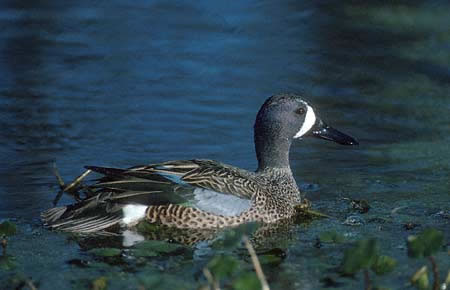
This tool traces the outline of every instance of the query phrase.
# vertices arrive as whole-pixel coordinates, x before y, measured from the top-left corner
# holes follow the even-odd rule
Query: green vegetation
[[[15,235],[17,231],[16,226],[15,224],[9,221],[4,221],[4,222],[0,224],[0,236],[11,236]]]
[[[375,259],[371,266],[371,270],[376,274],[379,275],[383,275],[388,273],[392,271],[395,267],[397,263],[396,260],[391,257],[384,255],[377,255]]]
[[[226,230],[221,238],[212,245],[212,247],[218,249],[222,247],[229,250],[239,250],[243,242],[247,249],[253,265],[254,271],[250,269],[248,263],[232,256],[220,254],[213,257],[203,269],[203,273],[208,282],[208,287],[214,289],[220,289],[222,285],[234,289],[269,289],[268,285],[263,272],[260,261],[247,236],[255,232],[258,227],[258,223],[250,223],[241,225],[233,229]],[[262,264],[279,263],[282,259],[272,254],[262,255]]]
[[[420,290],[424,290],[429,289],[429,283],[428,270],[426,266],[422,266],[411,278],[411,282],[416,288]]]
[[[97,248],[89,251],[89,253],[91,253],[97,256],[104,257],[109,257],[120,256],[121,254],[121,250],[116,248]]]
[[[341,243],[345,241],[345,237],[341,234],[336,232],[337,231],[325,231],[320,234],[319,237],[320,242],[327,243]]]
[[[166,241],[148,240],[137,244],[131,251],[131,255],[138,257],[154,257],[158,256],[162,254],[168,254],[176,252],[182,251],[184,247],[178,244],[165,242]]]
[[[8,271],[11,270],[12,270],[17,267],[16,266],[15,258],[12,256],[7,255],[4,255],[0,256],[0,270]]]
[[[6,250],[7,250],[8,242],[8,237],[11,236],[15,235],[17,231],[16,226],[15,224],[9,221],[4,221],[4,222],[0,224],[0,242],[2,249],[2,256],[0,256],[0,269],[2,270],[6,270],[6,271],[14,269],[16,267],[15,258],[12,256],[7,255]]]
[[[220,255],[213,257],[203,270],[203,273],[208,282],[208,287],[214,289],[228,288],[237,289],[269,289],[257,257],[252,247],[249,251],[255,271],[252,271],[244,261],[227,255]],[[244,237],[247,247],[249,243],[245,236]]]
[[[103,276],[94,280],[91,285],[91,289],[94,290],[106,290],[107,288],[107,278]]]
[[[382,275],[392,271],[396,264],[396,262],[393,258],[379,254],[378,244],[376,240],[372,238],[358,241],[354,246],[346,250],[344,256],[341,266],[342,273],[348,275],[353,275],[360,271],[364,271],[365,283],[365,289],[372,289],[372,284],[370,278],[369,270],[371,270],[377,275]]]
[[[228,229],[220,233],[208,247],[211,252],[196,265],[192,267],[193,273],[186,272],[184,265],[192,263],[192,253],[187,246],[168,241],[154,240],[146,240],[130,248],[123,248],[102,243],[100,248],[88,248],[87,252],[94,260],[80,260],[79,264],[69,263],[75,266],[85,268],[98,269],[102,272],[73,282],[77,287],[102,290],[111,285],[133,280],[141,287],[155,289],[177,288],[200,289],[270,289],[263,271],[283,265],[286,251],[277,247],[264,248],[257,255],[248,237],[256,236],[261,227],[257,224],[245,224],[238,227]],[[392,274],[397,266],[397,260],[382,253],[379,240],[372,238],[357,240],[352,245],[348,244],[350,238],[333,229],[317,234],[317,240],[327,246],[319,250],[328,257],[337,251],[346,248],[338,270],[321,279],[328,285],[335,287],[347,286],[343,281],[348,276],[364,279],[364,289],[387,289],[379,286],[377,280],[381,280],[380,276]],[[439,280],[438,264],[435,258],[436,254],[443,249],[444,241],[443,233],[434,229],[426,229],[418,235],[408,237],[407,241],[408,257],[429,260],[431,267],[423,266],[411,276],[410,283],[419,290],[439,289],[449,284],[450,278]],[[32,278],[21,274],[20,267],[15,257],[4,254],[0,259],[0,272],[10,273],[9,283],[17,288],[35,287]],[[0,223],[0,232],[4,241],[17,232],[15,224],[10,222]],[[103,270],[111,265],[123,269],[118,276]],[[186,285],[183,281],[191,275],[199,275],[198,283]],[[166,269],[171,269],[172,273],[168,274]],[[141,273],[135,274],[137,268]],[[331,264],[327,260],[326,267]]]
[[[354,275],[361,271],[364,273],[365,289],[373,289],[372,283],[370,279],[370,272],[380,275],[384,275],[393,271],[397,263],[395,259],[385,255],[380,255],[377,240],[373,238],[357,241],[352,247],[346,250],[340,268],[340,272],[345,275]],[[437,263],[433,255],[442,249],[444,238],[443,233],[434,229],[426,229],[417,236],[409,236],[407,241],[408,247],[408,256],[415,258],[428,258],[431,263],[434,279],[432,290],[438,290],[440,285],[439,278],[439,273]],[[410,281],[416,288],[422,290],[429,289],[430,286],[427,267],[423,266],[413,275]],[[319,237],[322,242],[336,242],[338,237],[337,233],[331,232],[324,232]],[[448,285],[448,280],[444,285]]]
[[[438,266],[436,261],[433,255],[435,254],[442,248],[444,239],[443,233],[434,229],[430,228],[425,230],[417,236],[408,236],[408,255],[413,258],[428,258],[431,264],[433,273],[434,281],[432,290],[438,290],[440,282],[439,281],[439,275]],[[420,270],[415,273],[411,279],[411,282],[419,289],[428,289],[429,285],[428,272],[426,267],[422,267]]]

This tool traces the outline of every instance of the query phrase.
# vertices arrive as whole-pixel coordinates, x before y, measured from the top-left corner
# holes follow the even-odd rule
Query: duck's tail
[[[77,218],[70,217],[64,218],[63,216],[67,211],[67,207],[55,207],[57,208],[52,208],[42,213],[41,217],[44,224],[48,229],[67,232],[71,232],[83,234],[100,233],[110,229],[115,225],[119,225],[123,218],[120,213],[113,213],[105,215],[93,215],[82,217],[75,217]]]
[[[51,208],[41,213],[41,219],[44,223],[47,226],[58,221],[61,217],[67,210],[67,206],[59,206],[61,207],[57,207]]]
[[[74,190],[80,191],[85,198],[67,206],[54,207],[43,212],[41,218],[45,226],[50,229],[69,232],[90,233],[107,230],[115,226],[120,227],[130,227],[136,224],[145,217],[148,207],[165,204],[184,202],[184,192],[179,191],[168,194],[167,190],[173,190],[174,181],[154,172],[138,171],[134,170],[92,166],[86,166],[88,170],[105,175],[90,185],[74,187]],[[78,181],[72,184],[79,185]],[[76,179],[81,181],[81,177]]]
[[[69,232],[74,232],[84,234],[102,232],[115,226],[120,227],[130,227],[137,224],[140,221],[145,218],[148,206],[136,204],[128,204],[123,206],[120,210],[115,210],[108,213],[100,212],[96,215],[78,216],[74,216],[68,208],[68,206],[56,207],[43,212],[41,218],[47,228],[54,230]]]

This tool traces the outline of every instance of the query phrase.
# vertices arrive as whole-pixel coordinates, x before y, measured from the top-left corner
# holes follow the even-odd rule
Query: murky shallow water
[[[252,126],[258,108],[268,96],[281,92],[302,92],[320,111],[323,118],[335,127],[359,138],[361,145],[356,148],[343,147],[318,140],[305,140],[295,143],[291,153],[291,164],[297,180],[317,209],[335,218],[292,225],[288,236],[280,234],[276,242],[286,255],[282,262],[263,266],[273,288],[319,289],[326,286],[322,279],[332,275],[341,290],[362,286],[362,280],[337,276],[334,270],[350,242],[370,235],[378,238],[383,252],[400,260],[394,273],[377,279],[380,285],[397,289],[407,288],[409,276],[423,263],[406,257],[405,238],[429,226],[440,229],[449,239],[450,107],[450,25],[445,1],[419,2],[391,5],[343,5],[338,1],[315,1],[309,4],[296,1],[210,4],[207,0],[191,4],[172,2],[94,3],[77,1],[72,3],[47,2],[34,4],[9,1],[1,3],[0,22],[2,29],[0,45],[0,157],[0,219],[13,219],[19,224],[19,234],[10,239],[9,253],[16,257],[17,269],[0,272],[0,282],[5,289],[12,274],[23,273],[37,283],[40,289],[89,287],[92,279],[106,275],[110,289],[134,289],[140,285],[154,287],[150,273],[156,273],[166,282],[182,288],[195,288],[205,282],[201,269],[218,250],[203,248],[137,261],[127,255],[119,262],[104,263],[63,234],[48,232],[40,226],[39,213],[50,206],[57,188],[51,165],[55,162],[66,181],[81,173],[83,165],[91,164],[123,167],[172,159],[209,158],[250,169],[256,166],[253,147]],[[326,245],[318,250],[314,245],[318,234],[331,228],[348,236],[347,243]],[[372,207],[367,214],[353,213],[343,198],[366,199]],[[342,225],[349,215],[356,215],[365,223],[360,226]],[[438,257],[444,275],[449,267],[448,257],[444,251]],[[420,225],[409,232],[402,226],[409,221]],[[87,266],[73,261],[86,261]]]

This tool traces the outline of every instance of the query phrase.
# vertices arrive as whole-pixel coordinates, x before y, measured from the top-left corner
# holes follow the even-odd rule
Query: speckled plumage
[[[267,171],[248,174],[250,173],[226,165],[209,160],[193,160],[192,163],[207,163],[215,165],[216,170],[212,170],[202,171],[203,174],[194,177],[190,174],[187,174],[189,183],[220,192],[227,192],[242,196],[249,197],[252,201],[252,207],[248,210],[236,216],[225,216],[212,214],[195,208],[172,204],[156,206],[150,206],[147,210],[146,216],[148,221],[152,223],[158,222],[165,225],[174,226],[180,228],[199,228],[204,229],[217,227],[234,226],[245,222],[258,221],[268,223],[274,222],[293,215],[295,211],[294,207],[301,202],[300,192],[289,168],[265,170]]]
[[[303,202],[301,195],[289,165],[289,150],[294,136],[303,131],[333,129],[315,117],[310,106],[298,96],[286,94],[270,97],[263,105],[258,113],[254,127],[256,152],[258,160],[258,168],[255,173],[211,160],[202,159],[173,161],[123,169],[89,166],[85,168],[104,175],[100,180],[90,185],[79,187],[76,195],[84,195],[83,199],[71,205],[50,209],[42,214],[42,219],[48,227],[59,230],[86,233],[102,231],[122,223],[121,209],[128,204],[142,204],[148,206],[145,212],[146,222],[161,224],[182,229],[209,229],[233,226],[252,221],[271,223],[291,217],[295,214],[295,207]],[[214,210],[202,209],[193,201],[200,196],[195,194],[194,188],[200,188],[235,197],[235,201],[250,200],[249,207],[238,214],[233,215],[217,214]],[[306,111],[314,117],[308,128],[304,127]],[[339,139],[334,141],[344,144],[356,144],[355,140],[338,132],[349,139],[343,141]],[[318,128],[311,128],[313,120]],[[324,133],[317,131],[322,139]]]

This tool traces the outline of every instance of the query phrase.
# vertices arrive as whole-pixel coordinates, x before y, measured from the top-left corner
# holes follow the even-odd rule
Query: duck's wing
[[[106,176],[98,183],[92,186],[131,191],[140,191],[164,187],[168,185],[175,186],[191,186],[226,194],[234,195],[240,198],[251,199],[258,186],[254,173],[211,160],[180,160],[142,166],[138,166],[125,169],[112,168],[92,166],[86,166],[86,168]]]
[[[96,182],[83,188],[86,198],[80,202],[67,206],[50,209],[42,214],[42,218],[45,224],[51,228],[69,231],[96,232],[119,222],[123,216],[121,209],[128,204],[140,204],[148,206],[173,205],[181,205],[187,207],[192,207],[212,214],[229,216],[238,215],[251,207],[253,194],[257,191],[259,186],[254,173],[210,160],[185,160],[181,161],[171,161],[143,166],[138,166],[126,169],[91,166],[85,166],[90,170],[105,175]]]

